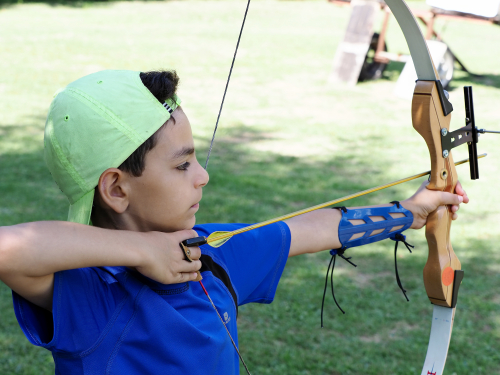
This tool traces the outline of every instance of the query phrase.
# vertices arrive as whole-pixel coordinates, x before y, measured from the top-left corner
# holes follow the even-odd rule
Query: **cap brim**
[[[86,225],[89,225],[90,221],[91,214],[94,196],[94,189],[93,189],[87,193],[78,200],[74,204],[70,205],[69,210],[68,217],[67,221],[78,223]]]

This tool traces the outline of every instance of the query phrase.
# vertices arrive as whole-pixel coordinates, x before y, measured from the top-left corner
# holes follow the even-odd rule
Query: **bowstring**
[[[208,163],[210,157],[214,142],[216,133],[218,126],[223,106],[227,91],[231,76],[235,61],[242,34],[246,19],[250,3],[251,0],[248,0],[243,20],[240,30],[235,50],[230,69],[223,96],[218,114],[216,123],[208,152],[206,162],[204,168],[206,171]]]
[[[215,137],[219,122],[229,83],[237,54],[248,11],[251,0],[248,0],[238,38],[230,69],[224,92],[219,111],[216,123],[210,145],[205,164],[204,169],[207,170],[208,163],[214,143]],[[236,344],[233,339],[224,321],[220,315],[215,305],[200,280],[200,283],[204,291],[222,323],[246,371],[248,375],[250,375],[250,372],[239,351]]]

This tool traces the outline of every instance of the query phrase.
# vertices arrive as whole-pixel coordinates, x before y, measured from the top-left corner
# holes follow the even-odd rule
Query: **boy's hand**
[[[199,247],[190,247],[192,262],[186,261],[184,254],[179,244],[184,240],[199,236],[194,230],[185,230],[171,233],[153,232],[144,233],[148,246],[144,247],[143,264],[136,267],[137,271],[146,276],[154,280],[163,284],[170,284],[186,282],[195,280],[198,275],[196,271],[199,271],[202,265],[200,260],[201,254]]]
[[[0,280],[25,299],[51,312],[54,280],[54,272],[87,267],[126,266],[137,270],[146,276],[158,282],[166,284],[185,282],[196,279],[197,275],[196,271],[201,268],[201,250],[196,247],[190,248],[193,262],[184,261],[184,254],[179,245],[182,240],[198,236],[194,230],[187,230],[170,233],[125,231],[99,228],[70,222],[47,221],[28,223],[5,227],[0,226]]]
[[[456,220],[458,216],[457,212],[461,203],[468,203],[469,199],[459,182],[457,183],[454,194],[446,192],[437,191],[433,191],[426,188],[428,183],[426,180],[419,188],[415,194],[407,200],[400,202],[404,208],[412,212],[414,219],[411,228],[414,229],[421,229],[426,223],[428,215],[442,205],[451,205],[451,212],[453,213],[452,220]]]

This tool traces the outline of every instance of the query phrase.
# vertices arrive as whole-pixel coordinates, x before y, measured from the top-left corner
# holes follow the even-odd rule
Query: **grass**
[[[303,2],[256,1],[251,5],[208,170],[211,176],[197,222],[256,222],[426,170],[429,165],[427,147],[411,126],[409,102],[391,95],[402,65],[391,63],[380,81],[363,83],[351,88],[334,86],[327,83],[335,51],[347,24],[350,10],[319,1]],[[67,204],[44,166],[42,144],[45,115],[54,91],[73,80],[100,69],[136,69],[176,68],[181,78],[180,97],[192,123],[200,162],[204,160],[215,122],[245,6],[243,1],[174,1],[88,4],[81,8],[38,4],[14,5],[0,9],[0,169],[0,226],[28,221],[66,218]],[[279,287],[275,302],[270,305],[249,305],[241,308],[239,318],[241,351],[253,374],[418,374],[425,356],[432,310],[425,295],[421,274],[427,256],[423,231],[408,232],[410,242],[417,246],[413,254],[398,251],[399,273],[412,301],[406,303],[394,280],[392,243],[386,241],[348,251],[358,265],[357,269],[340,260],[334,274],[336,295],[347,314],[343,316],[327,297],[324,330],[318,327],[324,276],[330,256],[326,253],[290,259]],[[469,181],[467,167],[458,167],[458,172],[471,199],[452,228],[453,245],[465,272],[445,374],[499,374],[500,309],[500,257],[496,249],[500,216],[496,199],[500,175],[495,135],[483,135],[478,148],[489,153],[480,163],[480,181]],[[471,71],[484,75],[479,79],[457,71],[449,89],[454,107],[452,129],[463,126],[464,112],[462,86],[473,84],[476,120],[480,128],[498,130],[497,104],[500,100],[499,27],[454,21],[445,24],[438,20],[437,27],[453,50]],[[9,290],[2,284],[0,288],[0,374],[49,374],[55,372],[49,353],[30,346],[16,323]],[[350,205],[375,204],[408,197],[420,183],[414,182],[349,202]],[[402,34],[392,18],[387,43],[391,52],[407,52]],[[465,148],[454,151],[456,161],[466,156]]]

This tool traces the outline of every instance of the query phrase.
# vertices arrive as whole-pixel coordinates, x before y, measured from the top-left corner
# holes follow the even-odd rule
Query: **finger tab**
[[[191,251],[188,246],[191,246],[185,241],[184,241],[179,244],[184,254],[185,260],[191,263],[193,262],[193,261],[191,257]],[[197,275],[196,279],[193,280],[195,281],[200,281],[203,279],[199,271],[197,271]],[[198,240],[196,241],[192,241],[191,247],[192,246],[196,246],[195,243],[199,243],[201,240],[200,236],[199,238],[193,239],[191,240]],[[203,236],[203,240],[204,238],[206,244],[206,240]]]
[[[191,258],[191,251],[188,247],[183,244],[185,243],[181,243],[179,244],[184,254],[185,258],[185,260],[189,262],[193,262],[193,260]]]

